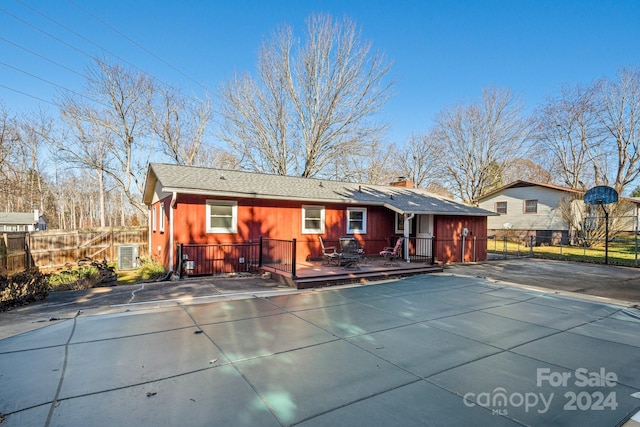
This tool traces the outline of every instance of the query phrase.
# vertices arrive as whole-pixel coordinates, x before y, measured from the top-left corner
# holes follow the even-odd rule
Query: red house
[[[291,240],[296,239],[296,260],[322,259],[322,251],[318,236],[335,244],[341,236],[354,236],[369,254],[376,254],[390,244],[394,237],[404,236],[407,261],[410,253],[429,252],[439,262],[473,261],[485,260],[487,253],[487,216],[494,213],[447,199],[413,187],[411,182],[403,181],[387,186],[353,183],[237,171],[153,163],[148,168],[143,199],[149,210],[149,244],[151,256],[173,271],[178,264],[178,245],[213,245],[257,243],[261,238]],[[434,240],[436,244],[423,245]]]

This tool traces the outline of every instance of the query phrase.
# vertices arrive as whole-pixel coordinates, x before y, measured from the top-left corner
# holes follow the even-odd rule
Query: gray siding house
[[[17,232],[41,230],[46,230],[46,222],[43,216],[40,215],[38,209],[31,213],[12,212],[4,213],[0,213],[0,232]]]
[[[545,241],[552,243],[566,242],[568,238],[570,229],[569,221],[563,218],[562,205],[574,199],[583,197],[584,192],[575,189],[547,184],[524,181],[516,181],[482,196],[479,200],[479,208],[496,212],[498,216],[488,216],[488,234],[500,236],[507,234],[525,239],[529,236],[535,236],[538,242]]]

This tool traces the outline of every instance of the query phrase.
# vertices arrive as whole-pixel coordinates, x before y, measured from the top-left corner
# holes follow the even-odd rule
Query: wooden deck
[[[393,265],[389,265],[386,259],[373,257],[360,262],[354,267],[327,265],[326,261],[297,262],[297,273],[295,277],[288,273],[276,270],[272,268],[263,266],[260,270],[270,273],[273,279],[283,284],[299,289],[328,286],[340,284],[364,282],[406,276],[439,272],[444,271],[440,265],[420,262],[414,262],[408,263],[403,260],[398,260]]]

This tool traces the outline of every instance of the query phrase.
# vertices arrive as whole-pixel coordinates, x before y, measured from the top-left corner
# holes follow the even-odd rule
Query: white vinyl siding
[[[508,188],[481,201],[478,207],[492,211],[496,211],[496,202],[506,202],[508,207],[507,213],[496,216],[488,216],[488,229],[503,229],[505,223],[510,223],[513,230],[568,230],[568,223],[562,217],[560,206],[562,200],[570,195],[562,191],[538,186]],[[527,201],[537,201],[537,213],[525,213],[525,203]]]

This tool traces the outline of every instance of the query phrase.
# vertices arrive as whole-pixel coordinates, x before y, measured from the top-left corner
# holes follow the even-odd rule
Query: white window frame
[[[529,215],[538,213],[538,200],[536,199],[526,199],[528,200],[524,200],[523,209],[523,214]],[[535,211],[528,211],[527,206],[527,205],[530,201],[530,203],[535,203]]]
[[[398,234],[404,234],[404,214],[398,213],[396,211],[395,216],[395,233]],[[410,228],[409,233],[413,232],[413,220],[409,221],[409,226]]]
[[[237,233],[237,224],[238,220],[237,211],[237,201],[221,200],[206,200],[206,232],[212,234],[233,234]],[[211,221],[211,206],[231,206],[231,227],[210,227]]]
[[[165,224],[164,217],[165,209],[164,202],[163,200],[160,204],[159,217],[158,222],[159,220],[159,232],[164,233],[165,229]]]
[[[155,232],[156,232],[156,220],[157,222],[156,214],[157,212],[156,205],[153,205],[152,209],[151,218],[152,231]]]
[[[367,208],[347,208],[347,234],[367,234]],[[358,212],[362,213],[362,229],[352,229],[351,226],[352,219],[351,218],[351,213]]]
[[[508,214],[508,205],[507,201],[496,201],[495,204],[495,212],[501,215],[505,215]],[[502,204],[504,204],[504,211],[506,212],[500,212],[499,208],[497,207]]]
[[[325,226],[325,207],[317,205],[303,205],[301,210],[302,220],[302,234],[324,234]],[[307,215],[306,217],[307,209],[313,209],[315,210],[320,209],[320,228],[306,228],[306,223]],[[316,218],[310,218],[313,219],[318,219]]]

